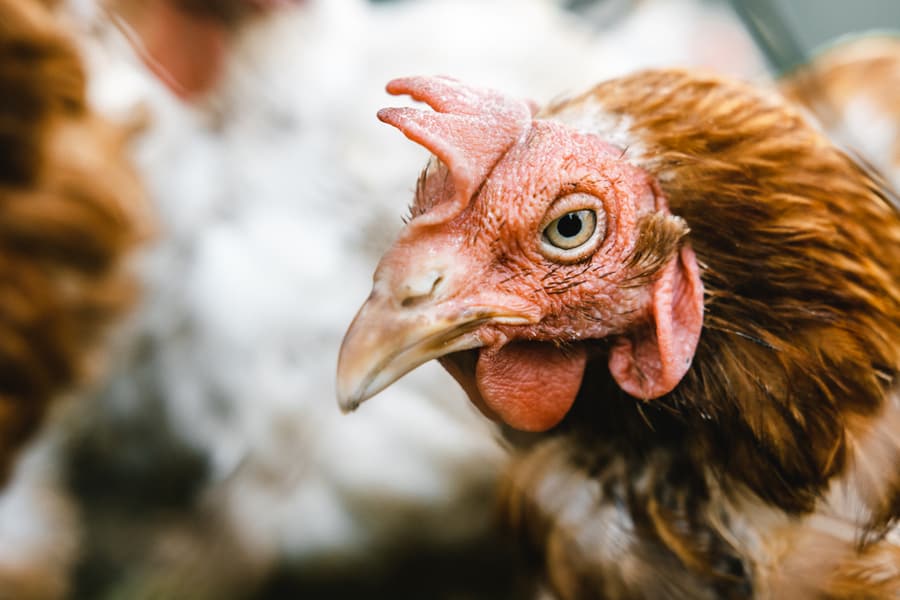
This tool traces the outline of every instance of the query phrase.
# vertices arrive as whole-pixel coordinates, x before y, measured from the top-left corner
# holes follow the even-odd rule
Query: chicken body
[[[391,161],[380,160],[393,135],[369,117],[383,102],[382,82],[397,69],[461,72],[479,81],[500,79],[517,92],[539,97],[625,67],[673,60],[716,63],[725,53],[699,43],[701,30],[739,41],[737,26],[716,9],[707,13],[694,2],[648,2],[616,32],[598,41],[592,31],[567,18],[545,0],[432,0],[375,7],[358,0],[307,0],[292,10],[248,20],[244,29],[234,28],[218,80],[194,80],[214,87],[187,105],[151,77],[91,0],[64,2],[86,18],[85,47],[91,62],[91,97],[109,115],[144,107],[150,115],[135,156],[159,217],[159,236],[140,263],[145,295],[118,352],[115,370],[66,436],[73,439],[60,458],[82,513],[80,527],[32,514],[46,507],[24,488],[7,520],[12,523],[36,522],[65,540],[43,546],[45,555],[27,558],[45,568],[57,558],[53,551],[77,540],[82,562],[72,571],[78,595],[95,598],[145,593],[166,597],[227,598],[254,593],[273,569],[282,568],[298,589],[315,598],[317,580],[352,593],[393,576],[392,597],[402,597],[425,579],[436,596],[464,587],[498,599],[503,583],[432,566],[495,560],[495,548],[483,541],[491,521],[495,480],[505,458],[491,431],[461,400],[462,395],[436,365],[392,390],[393,400],[349,422],[333,407],[333,362],[345,324],[366,292],[368,272],[401,224],[395,213],[396,196],[409,191],[408,172],[422,161],[421,148],[396,149]],[[121,2],[145,11],[163,2]],[[172,51],[189,38],[159,41]]]
[[[125,262],[149,228],[138,179],[127,159],[129,130],[107,121],[90,109],[87,99],[86,71],[75,44],[62,25],[38,2],[27,0],[1,0],[0,5],[0,285],[0,598],[58,598],[66,588],[65,566],[76,551],[70,537],[59,533],[73,530],[70,506],[46,489],[46,480],[52,478],[48,448],[59,441],[37,433],[53,427],[72,399],[81,395],[99,375],[107,353],[111,326],[134,302],[136,284]]]
[[[97,348],[110,322],[128,306],[133,290],[120,262],[140,236],[138,183],[125,158],[126,132],[92,114],[87,105],[84,68],[73,43],[40,4],[9,0],[0,5],[4,24],[0,34],[0,85],[5,98],[0,119],[0,243],[3,249],[2,270],[3,291],[0,301],[4,349],[0,358],[0,415],[0,479],[6,479],[14,450],[37,428],[51,400],[83,382],[97,360]]]
[[[398,79],[387,88],[429,103],[436,112],[389,108],[378,115],[435,154],[418,184],[411,221],[375,271],[375,287],[344,340],[339,367],[339,399],[350,410],[420,362],[439,357],[483,413],[510,428],[536,432],[514,435],[518,459],[507,475],[504,506],[509,522],[543,565],[549,586],[559,598],[890,598],[900,593],[900,549],[895,521],[900,514],[898,369],[900,365],[900,218],[877,184],[792,107],[744,84],[681,71],[648,71],[603,83],[582,95],[553,104],[532,116],[528,106],[510,97],[439,78]]]

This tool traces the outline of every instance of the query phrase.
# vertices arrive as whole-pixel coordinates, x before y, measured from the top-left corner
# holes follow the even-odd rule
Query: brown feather
[[[602,351],[591,363],[574,409],[552,438],[527,451],[511,475],[505,499],[510,519],[544,558],[552,588],[563,598],[738,598],[759,595],[862,597],[843,592],[873,578],[861,573],[897,555],[877,545],[899,516],[897,465],[900,457],[900,435],[865,434],[894,419],[900,357],[900,219],[870,176],[784,101],[740,83],[678,71],[650,71],[601,84],[587,94],[553,105],[540,115],[551,119],[586,107],[626,124],[636,143],[628,151],[657,176],[672,213],[686,222],[705,285],[705,324],[691,370],[671,394],[645,404],[622,393],[611,380]],[[850,523],[853,539],[833,542],[834,562],[815,565],[816,548],[805,558],[813,575],[790,588],[791,570],[776,560],[816,528],[810,519],[842,493],[842,486],[859,486],[864,510],[859,522]],[[876,480],[857,471],[875,446],[883,477]],[[897,590],[896,568],[870,590]],[[830,583],[824,564],[838,570]],[[806,590],[794,595],[779,595],[787,589]]]
[[[869,136],[882,137],[887,128],[900,126],[900,95],[896,94],[900,86],[900,38],[895,35],[872,35],[842,41],[819,55],[809,64],[792,72],[780,82],[780,88],[788,97],[810,108],[826,129],[855,150],[861,151],[879,168],[892,176],[896,186],[900,173],[900,141],[895,132],[892,142],[889,138],[880,143],[873,143]],[[888,147],[880,147],[886,141]]]
[[[0,481],[6,478],[15,451],[35,430],[53,399],[83,383],[96,365],[98,347],[111,321],[129,305],[134,295],[134,285],[122,266],[122,258],[146,232],[140,214],[140,195],[136,179],[125,159],[126,132],[92,115],[85,101],[85,73],[73,44],[41,5],[25,0],[1,0],[0,5],[0,133],[0,399]]]

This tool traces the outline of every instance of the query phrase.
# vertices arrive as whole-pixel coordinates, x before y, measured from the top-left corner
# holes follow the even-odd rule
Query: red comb
[[[531,121],[531,108],[527,102],[506,96],[494,90],[468,86],[448,77],[413,77],[396,79],[388,83],[386,90],[393,95],[406,94],[431,106],[436,112],[427,111],[411,108],[388,108],[380,110],[377,115],[380,120],[398,128],[410,139],[422,145],[440,159],[448,168],[454,183],[454,200],[445,208],[430,215],[430,219],[441,221],[459,213],[468,203],[478,188],[505,152],[528,131]]]

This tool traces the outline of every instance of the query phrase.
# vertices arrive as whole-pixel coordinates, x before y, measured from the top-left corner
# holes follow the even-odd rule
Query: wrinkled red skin
[[[581,384],[588,353],[582,344],[575,344],[562,351],[551,344],[540,342],[514,342],[501,347],[469,354],[461,353],[442,358],[441,363],[463,388],[474,405],[489,419],[503,422],[518,430],[537,432],[548,430],[558,424],[570,410]]]
[[[588,355],[581,341],[614,338],[609,367],[624,390],[645,400],[668,392],[677,384],[690,363],[702,323],[702,287],[693,254],[687,246],[670,263],[657,281],[637,287],[624,285],[631,274],[623,267],[637,240],[637,220],[651,212],[667,211],[665,200],[649,173],[621,159],[621,151],[593,135],[575,132],[556,122],[535,121],[527,134],[498,160],[475,198],[461,206],[453,186],[424,184],[425,189],[443,192],[444,197],[420,197],[417,201],[427,203],[383,260],[375,279],[396,290],[423,267],[443,272],[442,292],[431,313],[446,315],[477,307],[492,307],[502,314],[527,315],[532,324],[510,326],[489,321],[476,330],[483,347],[474,361],[469,355],[446,357],[442,361],[483,413],[521,430],[543,431],[557,424],[571,407],[580,387]],[[605,213],[605,236],[593,254],[574,264],[560,264],[541,253],[541,226],[554,203],[577,192],[597,199],[593,207]],[[430,177],[446,179],[446,171],[437,168]],[[416,140],[428,144],[428,130]],[[636,327],[645,333],[631,335]]]

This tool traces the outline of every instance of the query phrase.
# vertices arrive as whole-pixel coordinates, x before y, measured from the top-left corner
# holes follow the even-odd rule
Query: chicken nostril
[[[428,277],[415,282],[408,282],[403,287],[402,299],[400,303],[403,308],[411,308],[434,297],[435,294],[443,280],[443,276],[436,273],[431,273]],[[430,286],[428,284],[430,279]]]

